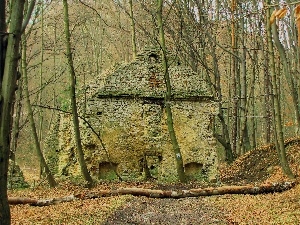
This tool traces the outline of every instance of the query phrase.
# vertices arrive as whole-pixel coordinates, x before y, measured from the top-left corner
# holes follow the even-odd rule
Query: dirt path
[[[207,225],[211,224],[222,225],[228,224],[223,213],[208,202],[207,198],[208,197],[175,199],[157,199],[142,197],[134,197],[133,199],[120,209],[119,209],[103,224],[108,225],[155,225],[192,225],[198,225],[203,224]]]

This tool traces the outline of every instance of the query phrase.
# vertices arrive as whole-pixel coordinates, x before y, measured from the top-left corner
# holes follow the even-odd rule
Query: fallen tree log
[[[99,191],[96,193],[90,192],[86,194],[85,198],[95,198],[111,196],[116,195],[124,195],[128,194],[136,196],[145,196],[155,198],[182,198],[189,197],[210,196],[214,195],[235,194],[261,194],[266,193],[281,192],[290,189],[295,186],[296,182],[284,182],[282,183],[277,183],[265,184],[258,186],[249,185],[241,186],[226,186],[211,188],[212,187],[206,188],[193,189],[185,190],[158,190],[138,188],[123,188],[111,191],[107,190]]]
[[[29,204],[33,206],[45,206],[57,204],[64,202],[68,202],[73,201],[79,199],[90,199],[113,196],[120,195],[124,195],[145,196],[153,198],[182,198],[189,197],[210,196],[214,195],[235,194],[262,194],[269,193],[280,192],[288,190],[292,188],[296,185],[296,182],[284,182],[280,183],[275,183],[265,184],[257,186],[252,185],[238,186],[230,186],[214,187],[184,190],[159,190],[139,188],[122,188],[115,190],[102,190],[95,192],[90,192],[77,194],[59,198],[45,199],[37,200],[37,199],[9,197],[8,199],[9,203],[13,205],[20,204]]]
[[[80,199],[76,197],[73,195],[69,195],[71,196],[59,197],[61,198],[43,199],[35,199],[29,198],[13,197],[9,197],[8,200],[9,204],[13,205],[22,204],[29,204],[33,206],[46,206],[58,204],[64,202],[69,202]]]

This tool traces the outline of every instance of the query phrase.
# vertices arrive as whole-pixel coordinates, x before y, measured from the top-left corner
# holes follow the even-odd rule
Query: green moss
[[[163,176],[159,176],[158,181],[161,183],[169,183],[178,182],[179,180],[178,176],[172,175],[165,175]]]
[[[205,174],[198,173],[197,174],[189,175],[187,176],[187,180],[190,181],[199,181],[208,182],[208,180],[207,176],[203,175]]]
[[[117,180],[118,178],[114,171],[109,171],[108,173],[104,174],[99,174],[99,179],[102,180],[106,180],[110,181]]]
[[[58,163],[57,163],[59,159],[59,157],[57,153],[56,152],[52,152],[52,154],[48,155],[47,158],[47,163],[49,167],[49,168],[53,174],[57,174],[58,172]]]
[[[118,179],[118,178],[115,172],[117,169],[117,164],[113,163],[105,162],[103,162],[99,164],[99,171],[98,178],[101,180],[108,180],[110,181]]]
[[[125,173],[121,174],[121,176],[124,182],[125,181],[141,181],[145,180],[145,178],[144,174],[140,173],[133,172],[131,173]]]
[[[7,185],[8,189],[21,189],[26,188],[30,186],[25,180],[23,173],[18,165],[14,163],[14,162],[10,160],[9,164],[8,177],[8,183]]]

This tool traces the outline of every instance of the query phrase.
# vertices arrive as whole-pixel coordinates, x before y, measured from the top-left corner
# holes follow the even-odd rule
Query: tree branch
[[[24,32],[29,21],[31,17],[31,15],[33,11],[35,4],[36,0],[31,0],[30,4],[28,8],[27,12],[23,21],[21,29],[21,33],[25,33]]]

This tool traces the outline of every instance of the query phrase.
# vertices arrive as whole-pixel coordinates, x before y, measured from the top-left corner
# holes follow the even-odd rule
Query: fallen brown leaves
[[[242,195],[233,195],[225,197],[221,196],[211,198],[212,203],[220,209],[226,212],[227,220],[233,224],[265,224],[263,225],[280,224],[291,225],[300,224],[300,201],[299,203],[300,186],[298,185],[297,187],[291,190],[287,191],[283,193],[279,193],[263,195]]]
[[[132,196],[116,196],[96,199],[78,200],[45,207],[34,207],[27,205],[15,205],[11,206],[12,224],[20,224],[24,225],[33,224],[43,224],[47,225],[52,224],[101,224],[112,213],[119,207],[129,200]],[[65,184],[55,189],[41,188],[43,187],[33,190],[25,190],[9,191],[10,196],[25,196],[37,199],[48,197],[46,198],[52,198],[56,196],[63,196],[71,192],[76,193],[84,190],[85,189],[69,184]]]
[[[136,197],[128,195],[79,200],[43,207],[34,207],[27,205],[17,205],[11,206],[12,220],[12,224],[51,224],[104,224],[108,217],[112,216],[115,211],[120,207],[128,211],[127,218],[134,212],[127,208],[129,207],[140,212],[142,217],[149,216],[145,210],[159,210],[161,215],[158,222],[152,224],[168,224],[170,218],[164,220],[164,212],[166,216],[175,212],[175,208],[166,207],[171,204],[181,204],[183,212],[181,212],[181,221],[186,221],[186,225],[193,221],[193,224],[206,224],[204,218],[216,218],[216,213],[222,212],[222,217],[218,219],[224,221],[228,221],[228,224],[262,224],[266,225],[271,224],[299,224],[300,216],[300,204],[298,196],[300,195],[300,185],[282,193],[274,193],[258,195],[224,195],[205,197],[189,198],[185,198],[181,200],[167,198],[156,200],[152,198],[140,197]],[[33,198],[40,198],[41,196],[54,197],[60,195],[70,194],[70,190],[75,195],[78,193],[91,192],[89,190],[69,184],[68,191],[63,185],[55,189],[41,188],[34,190],[20,190],[11,192],[10,196],[30,196]],[[123,185],[127,187],[133,185],[142,188],[143,184],[138,185],[126,183],[115,185],[100,185],[91,191],[96,192],[105,188],[121,189]],[[140,205],[135,204],[139,199],[143,199]],[[187,218],[183,218],[185,214],[184,213],[188,209]],[[146,183],[144,187],[152,186]],[[178,214],[181,208],[176,208]],[[150,206],[145,209],[145,204]],[[201,214],[201,218],[196,217]],[[143,223],[147,225],[153,223]],[[181,224],[176,222],[172,224]],[[185,206],[181,203],[185,202]],[[121,214],[119,217],[125,215]]]
[[[28,204],[32,206],[48,206],[53,205],[80,200],[92,199],[124,195],[143,196],[154,198],[175,198],[173,199],[192,197],[208,196],[230,194],[264,194],[269,193],[280,192],[288,190],[295,186],[297,184],[294,182],[282,182],[280,183],[274,183],[262,184],[258,186],[250,185],[238,186],[234,185],[217,187],[199,188],[188,189],[180,190],[164,190],[144,188],[130,187],[121,188],[114,190],[101,190],[84,192],[74,195],[65,196],[46,199],[38,199],[19,197],[8,197],[9,204],[13,205],[22,204]]]
[[[300,203],[299,199],[300,193],[300,187],[298,184],[295,188],[281,193],[266,194],[253,196],[254,195],[238,195],[211,197],[212,202],[221,209],[227,212],[227,220],[232,224],[265,224],[263,225],[280,224],[291,225],[300,224]],[[229,183],[242,184],[252,182],[259,183],[280,182],[288,179],[284,174],[280,166],[276,151],[272,145],[261,147],[248,153],[241,157],[229,167],[223,165],[221,168],[221,178],[223,182]],[[296,140],[292,145],[287,144],[287,154],[290,166],[294,174],[299,178],[300,147]]]
[[[297,187],[281,193],[273,193],[257,195],[250,195],[246,194],[238,195],[227,195],[204,197],[190,198],[182,199],[182,203],[177,199],[162,199],[156,200],[143,197],[141,203],[135,207],[136,200],[141,198],[126,195],[92,199],[78,200],[45,207],[34,207],[27,205],[17,205],[11,206],[12,220],[12,224],[95,224],[103,224],[120,207],[129,210],[128,217],[134,213],[128,208],[137,210],[136,216],[142,220],[149,219],[152,211],[161,213],[158,222],[150,223],[146,222],[142,224],[169,224],[171,218],[163,215],[180,215],[180,221],[187,221],[183,224],[214,224],[212,223],[207,223],[207,218],[215,219],[217,213],[220,217],[217,224],[226,224],[220,221],[227,221],[227,224],[264,224],[264,225],[279,224],[291,225],[300,224],[300,185],[295,186]],[[285,181],[286,179],[280,167],[277,159],[276,152],[272,147],[266,147],[251,152],[242,157],[238,160],[230,167],[223,167],[221,171],[222,182],[230,184],[267,184],[271,182]],[[62,196],[77,195],[80,193],[87,193],[90,191],[81,187],[65,183],[54,189],[50,189],[45,187],[40,187],[33,190],[29,189],[13,191],[8,192],[10,197],[23,197],[39,199],[52,198]],[[189,184],[185,185],[181,184],[167,187],[150,183],[110,183],[98,185],[92,192],[96,192],[103,189],[110,190],[115,190],[126,187],[145,188],[159,188],[164,190],[177,188],[177,190],[191,189],[201,187],[201,184]],[[297,145],[288,147],[288,157],[294,173],[298,174],[299,170],[300,154],[300,147]],[[182,212],[179,214],[173,210],[179,211],[181,207],[166,207],[176,202],[189,214]],[[205,202],[206,208],[200,208]],[[151,213],[144,211],[152,209]],[[171,224],[180,224],[178,221]],[[138,211],[136,207],[140,207]],[[185,219],[184,215],[188,215]]]
[[[276,150],[274,145],[266,145],[268,146],[263,146],[246,153],[235,161],[232,165],[228,166],[223,163],[220,167],[220,175],[222,182],[227,183],[237,184],[256,183],[263,183],[285,181],[289,179],[281,172],[280,164]],[[295,175],[300,175],[299,173],[300,151],[299,138],[294,138],[286,141],[285,144],[287,152],[288,160],[292,170]]]

